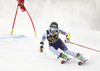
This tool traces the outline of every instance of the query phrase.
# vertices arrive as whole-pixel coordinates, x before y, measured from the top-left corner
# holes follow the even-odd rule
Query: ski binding
[[[63,64],[70,60],[71,58],[66,59],[68,60],[63,60],[62,59],[61,64]]]
[[[78,65],[82,65],[83,64],[87,61],[89,60],[87,59],[83,61],[84,62],[80,61],[78,63]]]

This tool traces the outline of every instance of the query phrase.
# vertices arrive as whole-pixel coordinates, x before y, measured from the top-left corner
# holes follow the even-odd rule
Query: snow
[[[44,2],[41,0],[41,2],[39,2],[39,6],[37,6],[38,2],[38,1],[33,0],[32,2],[26,0],[26,3],[25,3],[27,7],[29,12],[31,15],[36,29],[37,37],[35,37],[33,28],[30,20],[26,12],[21,13],[20,9],[19,9],[13,33],[13,35],[10,34],[11,32],[13,21],[14,16],[17,5],[16,1],[8,2],[6,6],[5,4],[4,6],[4,0],[1,1],[2,4],[0,6],[2,6],[0,13],[0,71],[68,71],[66,70],[73,71],[100,71],[100,53],[95,51],[91,50],[68,43],[70,44],[67,44],[65,43],[67,47],[71,50],[75,52],[78,52],[84,55],[84,57],[88,58],[90,60],[80,67],[78,64],[78,60],[74,58],[65,64],[61,64],[61,58],[57,60],[57,56],[50,52],[49,49],[47,39],[45,42],[44,49],[44,53],[40,53],[39,51],[39,47],[40,47],[39,43],[43,34],[45,30],[49,28],[49,24],[53,21],[57,21],[59,24],[59,28],[60,28],[70,33],[71,41],[72,42],[82,45],[83,45],[90,48],[95,49],[100,51],[100,47],[99,49],[100,43],[100,33],[99,28],[96,32],[97,29],[93,29],[100,26],[96,24],[98,24],[100,19],[99,9],[99,0],[91,0],[93,1],[87,0],[89,1],[83,0],[85,1],[76,0],[76,2],[73,0],[67,0],[68,4],[67,7],[63,5],[65,5],[64,0],[63,0],[60,5],[60,2],[56,0],[49,0]],[[7,8],[8,10],[9,8],[8,13],[5,13],[5,9],[7,5],[9,5]],[[65,36],[61,35],[60,34],[60,37],[63,41],[65,38]],[[95,27],[91,27],[91,25],[94,25],[94,22],[97,26]],[[73,11],[73,6],[70,5],[73,4],[75,9]],[[31,7],[27,6],[31,3]],[[51,6],[51,1],[54,4],[52,5]],[[67,10],[63,9],[65,8],[69,8]],[[57,13],[56,14],[56,9],[59,12]],[[82,4],[79,8],[80,3]],[[5,14],[5,18],[4,16],[3,11]],[[57,7],[56,6],[56,5],[60,7],[59,8]],[[90,14],[88,13],[91,11],[92,11]],[[56,17],[58,16],[63,16],[61,17]],[[50,14],[49,16],[49,12],[51,12]],[[44,54],[45,52],[46,54],[46,55]],[[78,9],[78,14],[77,12]],[[32,4],[33,2],[33,6]],[[61,5],[62,3],[62,7]],[[75,15],[74,13],[75,11]],[[94,19],[93,17],[94,15]],[[66,20],[67,18],[67,22]]]

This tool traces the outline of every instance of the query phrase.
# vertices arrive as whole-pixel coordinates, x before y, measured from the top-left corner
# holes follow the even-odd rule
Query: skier
[[[26,9],[24,5],[24,0],[16,0],[18,1],[18,5],[20,8],[22,12],[26,11]]]
[[[44,46],[43,48],[44,44],[44,42],[46,38],[47,38],[49,45],[49,50],[57,56],[58,56],[59,59],[59,57],[65,59],[66,61],[70,58],[68,56],[59,51],[58,52],[58,48],[59,48],[67,54],[79,59],[80,61],[84,62],[85,60],[85,59],[82,54],[74,52],[69,50],[64,43],[63,41],[62,43],[62,41],[59,37],[59,33],[63,34],[67,37],[66,38],[65,42],[67,43],[71,42],[70,41],[70,33],[64,31],[58,28],[58,24],[56,22],[52,22],[50,25],[49,30],[45,30],[47,31],[44,33],[40,42],[40,50],[41,54],[43,51]]]

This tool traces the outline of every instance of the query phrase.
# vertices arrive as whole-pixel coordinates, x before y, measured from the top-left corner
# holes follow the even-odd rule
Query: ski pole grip
[[[66,43],[66,40],[63,41]]]

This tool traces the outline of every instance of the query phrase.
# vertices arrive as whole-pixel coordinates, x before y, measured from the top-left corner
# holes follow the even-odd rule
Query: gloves
[[[66,36],[66,38],[65,43],[69,43],[70,41],[70,34],[69,32]]]
[[[43,51],[43,48],[44,42],[40,42],[40,53],[44,52]]]
[[[70,41],[71,40],[67,38],[65,41],[65,43],[69,43]]]
[[[43,51],[43,46],[40,46],[40,53],[44,52]]]

